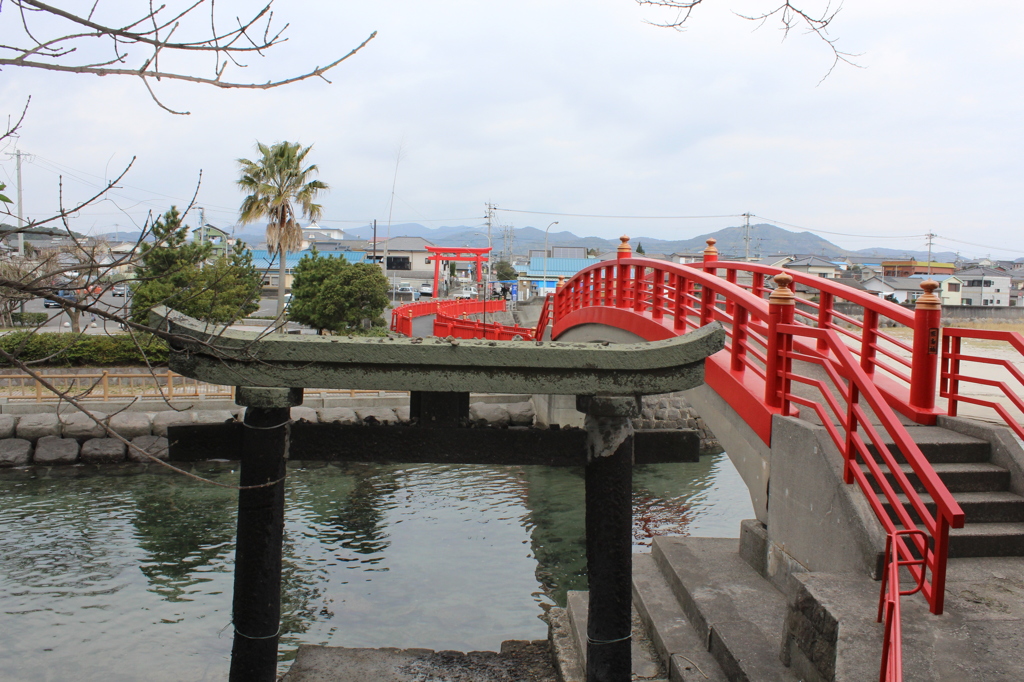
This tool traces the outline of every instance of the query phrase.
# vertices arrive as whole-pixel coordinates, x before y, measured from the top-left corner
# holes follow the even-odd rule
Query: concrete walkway
[[[559,682],[552,661],[548,640],[528,641],[511,640],[502,643],[500,652],[479,651],[466,653],[423,649],[382,648],[378,649],[308,646],[300,646],[294,663],[281,682],[351,682],[356,680],[386,682]]]

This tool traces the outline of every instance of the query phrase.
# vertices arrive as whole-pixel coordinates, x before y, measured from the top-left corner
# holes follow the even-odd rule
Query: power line
[[[1024,254],[1024,251],[1011,249],[1001,246],[995,246],[979,244],[956,239],[943,235],[934,235],[937,237],[944,240],[992,250],[995,251],[1003,251],[1013,253],[1019,253]]]
[[[781,225],[814,233],[826,234],[838,236],[855,237],[875,239],[900,239],[923,238],[927,236],[923,234],[907,235],[880,235],[860,234],[842,233],[804,227],[776,220],[758,215],[753,215],[752,217],[760,218],[776,225]]]

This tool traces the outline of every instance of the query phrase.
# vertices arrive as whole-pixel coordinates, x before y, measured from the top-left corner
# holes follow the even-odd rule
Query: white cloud
[[[363,51],[331,73],[332,86],[316,80],[268,92],[226,92],[168,83],[157,90],[168,105],[193,111],[189,117],[173,117],[151,104],[139,82],[5,70],[0,97],[12,113],[29,93],[34,99],[19,145],[39,157],[103,177],[136,155],[138,159],[118,204],[145,201],[128,212],[138,222],[143,210],[187,202],[202,169],[200,200],[215,224],[231,224],[237,203],[235,158],[252,155],[254,142],[287,139],[315,145],[315,160],[333,191],[324,199],[326,218],[336,220],[385,219],[398,148],[402,146],[394,217],[419,221],[482,215],[486,200],[507,208],[615,215],[737,214],[746,211],[813,228],[870,235],[923,234],[930,229],[946,237],[1002,247],[1009,256],[1024,255],[1018,196],[1024,174],[1020,64],[1024,8],[988,0],[975,3],[863,0],[846,4],[832,31],[865,69],[841,65],[819,85],[832,60],[827,47],[814,37],[795,32],[784,42],[772,21],[757,30],[731,13],[772,5],[760,0],[707,0],[684,33],[651,27],[641,20],[659,16],[626,0],[389,2],[321,3],[279,2],[277,14],[292,24],[290,42],[241,73],[257,79],[302,70],[346,51],[377,29],[380,35]],[[559,228],[611,237],[626,231],[660,237],[691,236],[738,220],[651,222],[565,218]],[[26,166],[26,205],[34,217],[52,208],[56,199],[55,176],[37,163]],[[107,204],[81,218],[76,227],[106,229],[129,220]],[[502,214],[518,226],[548,224],[544,216]],[[14,167],[5,156],[0,180],[9,181]]]

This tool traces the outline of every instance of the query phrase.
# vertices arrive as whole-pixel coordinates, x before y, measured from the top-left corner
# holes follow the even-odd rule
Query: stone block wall
[[[701,444],[701,454],[713,454],[722,451],[722,447],[711,430],[681,392],[643,397],[642,415],[633,421],[634,429],[693,429],[697,431]]]

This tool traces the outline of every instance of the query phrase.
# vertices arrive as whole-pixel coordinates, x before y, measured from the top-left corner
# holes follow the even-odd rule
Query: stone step
[[[977,523],[965,524],[964,529],[950,529],[949,552],[950,558],[978,557],[999,557],[1024,556],[1024,523]]]
[[[1008,491],[1010,480],[1010,473],[1007,469],[988,462],[955,462],[953,463],[934,463],[933,467],[940,478],[952,493],[969,492]],[[921,492],[926,490],[908,463],[901,463],[900,468],[910,481],[916,491]],[[885,476],[891,485],[895,485],[895,476],[888,471]],[[881,492],[877,482],[871,480],[875,492]],[[867,474],[867,466],[862,464],[862,470]]]
[[[938,427],[922,426],[908,426],[907,430],[926,458],[933,463],[976,462],[988,462],[992,450],[990,444],[983,440]],[[881,437],[895,455],[898,462],[906,462],[904,456],[895,447],[891,437],[882,430]],[[872,454],[877,455],[876,447],[869,444],[868,449]]]
[[[666,682],[668,678],[644,625],[634,608],[631,636],[631,658],[632,680],[648,682]],[[584,591],[568,591],[566,609],[572,633],[572,637],[579,660],[579,665],[585,676],[586,666],[588,605],[589,593]],[[574,682],[567,679],[563,682]]]
[[[784,596],[749,566],[738,553],[738,541],[734,539],[655,537],[652,548],[652,555],[686,616],[719,664],[727,679],[736,682],[791,682],[797,679],[780,659],[783,627],[787,608]]]
[[[727,678],[709,651],[706,638],[701,639],[686,617],[651,554],[633,554],[633,603],[643,622],[664,667],[668,670],[671,682],[689,682],[698,680],[710,682],[726,682]]]
[[[964,512],[966,526],[979,523],[1005,523],[1024,522],[1024,498],[1008,491],[997,491],[995,492],[969,492],[955,493],[954,497]],[[914,520],[920,522],[917,512],[910,504],[906,495],[898,494],[897,497]],[[883,495],[879,494],[879,499],[891,519],[896,519],[895,514],[890,503]],[[934,515],[937,506],[926,492],[921,495],[927,509]]]

